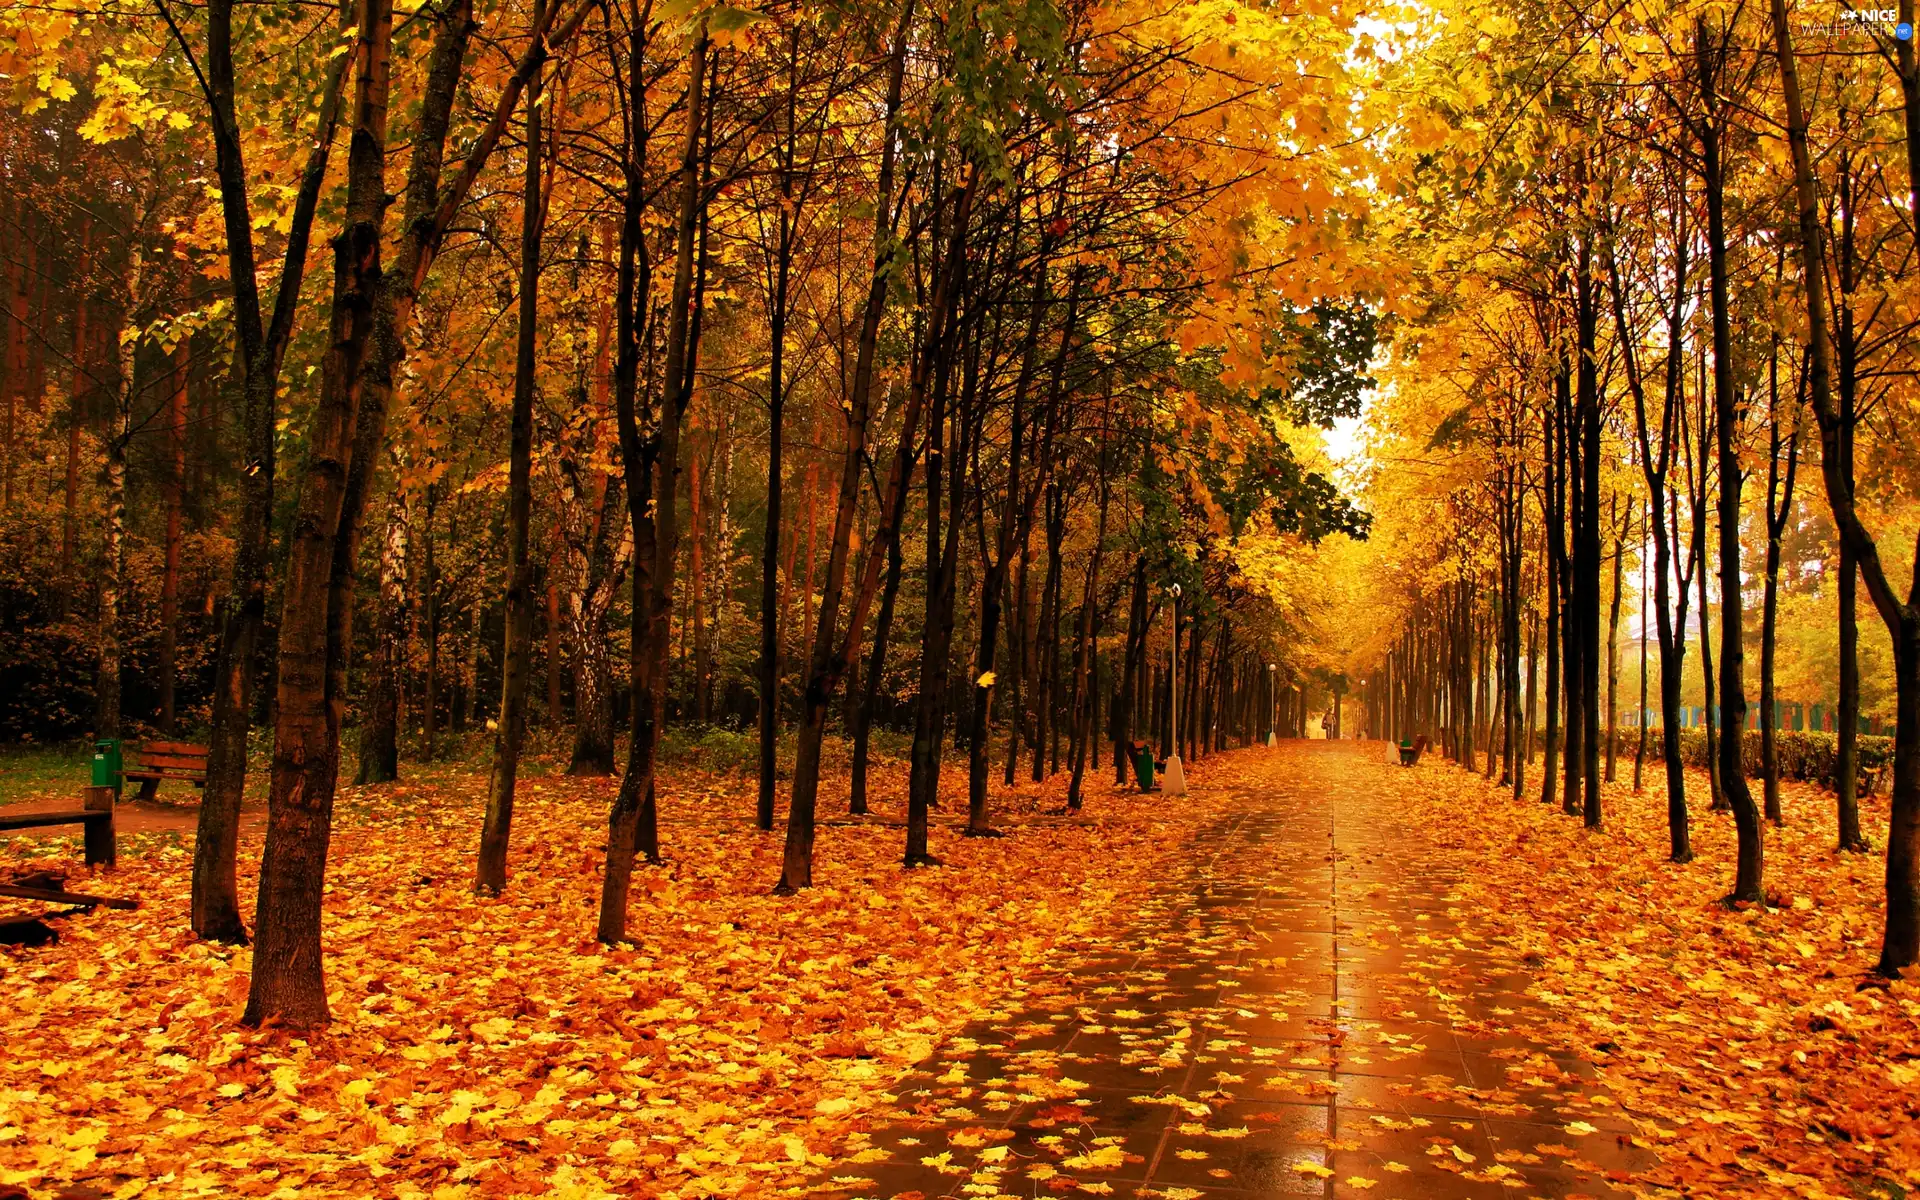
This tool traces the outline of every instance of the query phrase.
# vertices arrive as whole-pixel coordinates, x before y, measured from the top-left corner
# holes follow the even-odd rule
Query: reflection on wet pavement
[[[1550,1005],[1529,993],[1525,967],[1475,939],[1469,914],[1454,906],[1457,869],[1426,860],[1420,837],[1401,829],[1388,791],[1368,785],[1386,766],[1355,743],[1297,742],[1250,754],[1225,816],[1199,833],[1183,853],[1184,873],[1141,901],[1131,935],[1073,962],[1069,987],[1046,1004],[970,1027],[894,1088],[900,1118],[858,1136],[812,1194],[906,1200],[1087,1195],[1192,1200],[1274,1197],[1598,1197],[1630,1195],[1634,1174],[1655,1164],[1579,1049],[1557,1041]]]

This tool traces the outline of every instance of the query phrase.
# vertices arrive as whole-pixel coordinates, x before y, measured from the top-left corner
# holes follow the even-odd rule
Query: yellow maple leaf
[[[1126,1156],[1124,1148],[1118,1145],[1109,1145],[1096,1148],[1089,1153],[1071,1156],[1062,1161],[1061,1165],[1070,1170],[1112,1170],[1124,1165]]]

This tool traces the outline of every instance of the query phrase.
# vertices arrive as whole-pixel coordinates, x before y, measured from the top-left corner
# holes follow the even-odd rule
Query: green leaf
[[[1428,450],[1458,446],[1471,438],[1470,424],[1473,406],[1470,402],[1443,419],[1435,429],[1427,444]]]

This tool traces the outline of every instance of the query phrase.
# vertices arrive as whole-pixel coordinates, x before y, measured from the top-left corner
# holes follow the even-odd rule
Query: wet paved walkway
[[[1143,901],[1132,933],[1073,962],[1067,988],[1035,1007],[969,1028],[895,1091],[906,1118],[862,1136],[814,1194],[888,1198],[1098,1196],[1215,1200],[1282,1195],[1361,1198],[1630,1196],[1633,1173],[1654,1164],[1578,1049],[1558,1040],[1559,1020],[1529,989],[1524,965],[1473,939],[1471,916],[1449,899],[1461,869],[1399,830],[1379,744],[1294,742],[1251,761],[1222,818],[1200,831],[1184,854],[1185,874]]]

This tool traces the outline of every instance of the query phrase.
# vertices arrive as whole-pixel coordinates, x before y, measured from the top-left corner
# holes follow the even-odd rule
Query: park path
[[[1529,989],[1525,964],[1475,938],[1471,916],[1448,899],[1463,870],[1399,824],[1381,743],[1299,742],[1246,755],[1221,817],[1202,829],[1182,853],[1183,871],[1142,901],[1131,934],[1071,962],[1066,987],[1035,1007],[972,1026],[893,1090],[906,1117],[860,1136],[811,1194],[888,1198],[1097,1196],[1229,1200],[1271,1195],[1369,1198],[1630,1196],[1634,1174],[1657,1161],[1632,1141],[1632,1124],[1597,1084],[1581,1049],[1561,1039],[1566,1026]],[[1419,772],[1452,771],[1430,761]]]

